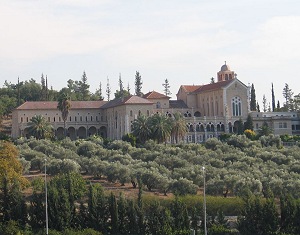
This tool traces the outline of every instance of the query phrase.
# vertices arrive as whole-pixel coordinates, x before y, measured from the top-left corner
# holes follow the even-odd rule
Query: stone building
[[[149,92],[142,97],[132,95],[125,98],[120,98],[109,101],[71,101],[70,113],[66,122],[67,135],[72,139],[85,138],[91,135],[97,134],[110,139],[121,139],[123,135],[131,132],[131,125],[132,121],[142,114],[148,116],[157,113],[162,113],[170,117],[176,112],[180,112],[184,116],[189,131],[186,136],[186,142],[202,142],[211,137],[217,137],[222,133],[226,133],[237,132],[238,124],[239,120],[246,121],[249,112],[249,105],[250,89],[236,77],[235,71],[231,71],[229,66],[225,63],[217,74],[217,82],[203,85],[181,85],[178,91],[176,100],[170,100],[170,97],[155,91]],[[31,118],[35,115],[42,115],[51,123],[54,128],[56,136],[61,137],[64,133],[64,125],[60,112],[57,108],[57,102],[43,101],[37,102],[26,102],[13,111],[12,134],[13,139],[28,134],[26,129]],[[278,126],[278,133],[291,133],[292,126],[299,131],[299,124],[294,120],[292,125],[291,118],[297,118],[293,116],[284,115],[276,116],[268,114],[256,113],[251,113],[255,123],[256,130],[263,124],[263,120],[268,119],[272,126]],[[282,127],[287,127],[285,131]]]

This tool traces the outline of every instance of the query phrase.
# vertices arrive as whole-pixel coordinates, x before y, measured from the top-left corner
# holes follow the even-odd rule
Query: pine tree
[[[272,84],[272,110],[274,113],[275,109],[275,96],[274,92],[273,83]]]
[[[100,81],[99,85],[99,89],[97,89],[95,93],[96,97],[99,97],[97,98],[101,101],[105,99],[104,98],[102,94],[102,84]]]
[[[90,100],[90,93],[89,89],[90,85],[88,85],[87,81],[87,77],[85,71],[84,71],[80,82],[78,83],[79,85],[79,91],[81,96],[81,100],[85,101]]]
[[[41,100],[43,101],[47,100],[47,92],[45,79],[43,73],[41,76],[41,88],[42,86],[41,91]]]
[[[260,112],[260,107],[258,101],[256,105],[257,111],[258,112]]]
[[[135,79],[135,93],[136,95],[141,97],[143,95],[141,89],[142,91],[142,79],[140,74],[137,70],[136,72]]]
[[[267,100],[264,94],[263,96],[263,101],[262,99],[263,107],[263,112],[266,112],[267,110]]]
[[[210,84],[214,84],[215,82],[215,78],[213,76],[210,80]]]
[[[107,77],[107,85],[106,90],[107,100],[110,101],[111,88],[110,87],[109,80]]]
[[[253,83],[251,87],[251,92],[250,105],[250,109],[251,111],[255,111],[257,110],[256,97],[254,85]]]
[[[127,89],[128,94],[130,94],[130,86],[128,82]]]
[[[168,96],[172,94],[170,91],[170,87],[168,79],[165,79],[165,83],[162,84],[164,88],[164,93],[167,97]]]
[[[286,82],[283,90],[283,95],[285,99],[284,109],[285,111],[289,111],[291,107],[290,106],[293,94],[292,90],[290,89],[288,84]]]

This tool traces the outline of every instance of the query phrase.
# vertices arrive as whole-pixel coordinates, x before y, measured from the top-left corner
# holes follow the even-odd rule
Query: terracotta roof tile
[[[143,98],[150,99],[163,99],[161,98],[166,99],[170,99],[170,97],[163,94],[159,93],[155,91],[153,91],[146,93],[143,97]]]
[[[27,101],[15,109],[20,110],[34,110],[57,109],[58,102],[56,101]],[[104,105],[107,101],[70,101],[71,103],[71,109],[95,109],[99,108]]]
[[[109,108],[124,105],[130,104],[132,105],[139,104],[148,105],[152,105],[153,103],[149,101],[148,100],[138,96],[130,95],[132,96],[127,96],[129,97],[115,99],[108,102],[100,108],[107,109],[105,108]]]
[[[194,91],[193,93],[197,93],[205,91],[215,90],[226,86],[235,80],[233,79],[230,80],[217,82],[215,83],[203,85]]]
[[[193,92],[201,87],[201,85],[181,85],[182,88],[187,92]]]

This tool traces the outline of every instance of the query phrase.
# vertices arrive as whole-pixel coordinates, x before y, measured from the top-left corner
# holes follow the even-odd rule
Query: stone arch
[[[74,127],[69,127],[67,130],[67,135],[71,140],[75,140],[76,138],[76,131]]]
[[[78,128],[78,137],[81,139],[83,139],[87,137],[86,134],[86,128],[82,126]]]
[[[64,137],[64,132],[65,132],[63,127],[58,127],[56,131],[56,135],[59,139]]]
[[[233,131],[233,127],[231,122],[228,123],[229,133],[232,133]]]
[[[95,126],[91,126],[90,128],[89,126],[88,132],[88,136],[96,135],[97,134],[97,130]]]
[[[233,127],[233,131],[234,133],[238,133],[239,125],[239,120],[237,120],[236,122],[235,120]]]
[[[197,110],[194,114],[195,117],[201,117],[201,113],[198,111]]]
[[[23,135],[24,137],[29,138],[30,137],[29,132],[29,131],[28,127],[23,130]]]
[[[107,128],[105,126],[101,126],[99,129],[99,135],[103,138],[107,138]]]

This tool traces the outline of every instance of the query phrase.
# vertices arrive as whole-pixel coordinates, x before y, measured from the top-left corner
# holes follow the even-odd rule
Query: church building
[[[217,81],[213,81],[209,84],[201,85],[181,85],[178,91],[176,100],[170,100],[170,97],[155,91],[149,92],[142,97],[132,95],[128,97],[116,99],[109,101],[71,101],[71,106],[67,122],[66,123],[67,135],[72,139],[85,138],[91,135],[97,134],[110,139],[121,139],[123,135],[131,132],[131,123],[141,114],[148,116],[158,112],[166,115],[170,117],[176,112],[180,112],[184,116],[189,131],[186,136],[186,142],[202,142],[211,137],[217,137],[222,133],[229,133],[237,131],[239,119],[246,121],[249,111],[249,87],[239,80],[234,72],[230,70],[230,66],[225,63],[217,74]],[[53,101],[41,101],[37,102],[26,102],[13,111],[12,137],[15,138],[28,135],[27,128],[31,118],[36,115],[42,115],[51,123],[54,128],[56,136],[62,137],[64,133],[64,125],[60,112],[57,108],[57,102]]]

